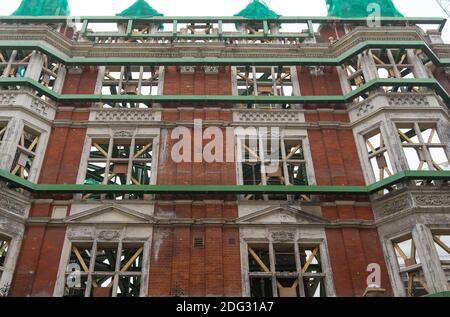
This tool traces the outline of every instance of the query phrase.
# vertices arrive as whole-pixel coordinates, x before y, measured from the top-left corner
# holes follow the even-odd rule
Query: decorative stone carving
[[[155,112],[147,109],[145,111],[129,109],[120,110],[112,109],[104,109],[106,110],[95,111],[95,120],[98,121],[122,121],[120,122],[127,121],[156,121]]]
[[[408,94],[410,95],[393,96],[389,96],[388,99],[388,104],[391,106],[426,106],[430,105],[426,97],[422,95],[414,95]]]
[[[36,95],[24,90],[12,90],[10,91],[4,91],[0,92],[0,106],[9,106],[22,107],[27,109],[39,115],[48,119],[53,119],[55,111],[51,104],[41,99]],[[23,101],[26,96],[26,102],[22,104],[22,99]],[[27,102],[31,99],[30,103]]]
[[[402,196],[402,197],[389,201],[381,205],[377,208],[378,210],[377,215],[378,213],[379,217],[384,217],[409,208],[412,206],[410,198],[407,196]]]
[[[272,239],[275,241],[294,241],[295,237],[295,233],[293,232],[285,231],[282,231],[278,232],[273,232],[272,235]]]
[[[38,99],[36,99],[32,101],[31,105],[31,109],[37,113],[43,116],[47,116],[48,114],[48,106],[42,102]]]
[[[234,121],[239,122],[247,122],[282,123],[297,123],[302,122],[301,113],[297,111],[291,111],[287,110],[281,111],[263,111],[253,110],[249,111],[241,110],[239,111],[235,111],[235,116]]]
[[[10,93],[5,92],[0,95],[0,105],[4,106],[8,106],[13,105],[15,104],[16,100],[14,95]]]
[[[114,137],[133,137],[134,131],[135,130],[117,130],[113,132]]]
[[[196,67],[194,66],[180,66],[180,73],[186,73],[191,74],[195,72]]]
[[[310,66],[308,67],[311,75],[314,76],[323,76],[324,74],[324,66]]]
[[[450,206],[450,194],[422,194],[414,197],[414,199],[417,205],[422,206]]]
[[[210,74],[218,74],[219,72],[219,66],[204,66],[203,68],[205,73]]]
[[[100,231],[98,234],[98,238],[101,240],[111,241],[112,240],[118,240],[120,236],[120,232],[119,231],[107,230],[103,230],[105,231]]]
[[[19,215],[24,216],[26,211],[26,206],[12,199],[5,196],[0,196],[0,208]]]
[[[359,117],[364,116],[373,111],[374,107],[372,104],[368,103],[366,104],[360,105],[357,110],[357,114],[355,114]]]

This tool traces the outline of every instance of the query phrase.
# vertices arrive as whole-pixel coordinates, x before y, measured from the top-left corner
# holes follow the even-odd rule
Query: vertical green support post
[[[219,37],[222,37],[223,35],[223,25],[222,20],[219,20],[218,23],[218,33]]]
[[[177,20],[173,20],[173,27],[172,34],[173,32],[173,37],[176,37],[178,32],[177,29]]]
[[[263,31],[265,36],[267,36],[269,32],[269,28],[267,20],[264,20],[263,23]]]
[[[314,39],[314,29],[313,25],[312,20],[308,20],[307,24],[308,26],[308,32],[312,39],[313,37]]]
[[[86,34],[88,25],[88,19],[84,19],[86,20],[83,20],[82,27],[80,31],[81,36],[85,36],[83,35]]]
[[[133,24],[133,20],[132,19],[128,20],[128,22],[126,31],[126,35],[131,35],[132,31]]]

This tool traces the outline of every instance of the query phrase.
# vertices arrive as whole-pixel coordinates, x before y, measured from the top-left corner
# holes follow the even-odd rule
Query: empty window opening
[[[70,264],[76,264],[81,270],[79,283],[66,283],[64,294],[65,297],[83,297],[87,296],[96,297],[138,297],[140,294],[140,290],[143,262],[143,246],[139,244],[131,244],[105,243],[96,245],[96,251],[93,243],[84,243],[82,244],[74,244],[72,247],[69,263]],[[70,274],[74,274],[72,268],[69,264],[66,274],[66,280],[68,280]]]
[[[153,66],[108,66],[105,70],[102,82],[102,95],[135,95],[154,96],[158,94],[158,90],[161,67]],[[105,104],[104,108],[148,108],[147,104],[135,102],[121,102],[119,103],[111,103]]]
[[[423,273],[421,261],[419,259],[414,241],[411,236],[393,242],[393,245],[397,259],[401,279],[404,285],[405,290],[407,297],[419,297],[429,293],[428,286]]]
[[[11,173],[24,179],[28,179],[30,175],[36,155],[36,151],[38,144],[40,136],[37,132],[27,127],[22,130],[19,140],[14,160],[12,166]]]
[[[376,181],[379,181],[391,176],[394,174],[392,166],[387,147],[385,142],[384,137],[379,128],[364,136],[368,158]]]
[[[273,297],[275,291],[278,297],[322,297],[326,296],[326,288],[324,282],[325,275],[322,270],[322,266],[319,245],[306,245],[291,243],[256,243],[248,245],[248,252],[250,295],[253,297]],[[269,251],[272,246],[273,252]]]
[[[236,66],[236,72],[237,90],[239,96],[294,96],[292,76],[290,67],[274,67]],[[291,108],[291,104],[269,104],[259,105],[252,104],[247,106],[250,108],[259,108],[282,109],[287,109]]]
[[[1,280],[1,276],[5,268],[5,265],[9,247],[10,241],[4,237],[0,236],[0,278]]]
[[[408,165],[411,170],[449,170],[450,168],[449,162],[450,162],[446,152],[446,145],[441,142],[434,123],[396,123],[398,133],[403,149]]]
[[[259,138],[251,137],[240,140],[241,148],[241,160],[242,184],[247,185],[308,185],[307,168],[304,151],[304,144],[303,140],[284,139],[277,136],[269,137],[261,135]],[[266,194],[268,195],[254,194],[247,194],[243,199],[250,200],[310,200],[309,196],[298,194],[294,195]]]
[[[433,236],[434,244],[440,260],[442,269],[443,269],[447,279],[447,281],[450,287],[450,234],[446,233],[444,234],[434,233]]]
[[[97,184],[120,185],[132,184],[137,185],[147,185],[151,183],[151,175],[153,152],[153,139],[145,138],[120,138],[100,139],[92,139],[84,184]],[[97,199],[101,198],[118,200],[123,199],[149,199],[148,195],[132,193],[128,194],[109,194],[105,195],[91,194],[84,195],[84,198]]]
[[[0,147],[1,145],[3,140],[6,132],[7,126],[7,122],[0,122]]]

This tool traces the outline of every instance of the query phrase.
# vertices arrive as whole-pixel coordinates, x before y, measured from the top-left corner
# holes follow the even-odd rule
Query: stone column
[[[449,291],[449,288],[445,274],[441,266],[440,260],[434,244],[432,233],[424,224],[416,224],[412,232],[412,237],[422,264],[422,268],[430,293]]]
[[[0,169],[10,171],[14,160],[17,149],[17,147],[24,125],[22,120],[18,118],[12,117],[7,126],[2,142],[0,149]]]

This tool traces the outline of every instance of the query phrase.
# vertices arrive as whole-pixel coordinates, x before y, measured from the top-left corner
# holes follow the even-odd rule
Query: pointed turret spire
[[[233,16],[238,16],[247,18],[252,19],[256,19],[260,20],[267,19],[277,19],[282,15],[279,15],[270,9],[269,8],[266,3],[265,4],[263,0],[252,0],[243,10]]]
[[[68,3],[68,0],[22,0],[22,1],[19,7],[11,16],[66,16],[70,15],[70,11]]]
[[[344,18],[357,18],[366,17],[373,12],[373,4],[380,6],[381,12],[381,16],[386,17],[404,17],[397,9],[391,0],[326,0],[327,7],[328,11],[328,16],[332,16]]]
[[[116,14],[117,16],[132,17],[145,17],[164,16],[153,8],[144,0],[137,0],[135,3],[120,13]]]

